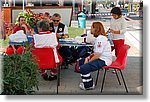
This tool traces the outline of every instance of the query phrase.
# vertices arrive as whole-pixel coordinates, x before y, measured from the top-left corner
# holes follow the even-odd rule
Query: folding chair
[[[105,69],[104,76],[103,74],[103,79],[101,89],[101,93],[103,91],[104,81],[105,83],[105,78],[107,70],[112,69],[114,69],[116,74],[117,80],[118,78],[119,85],[121,85],[121,83],[119,79],[119,77],[117,73],[119,73],[117,71],[118,69],[120,73],[125,87],[127,93],[128,93],[127,84],[126,86],[125,80],[123,75],[122,70],[124,70],[126,66],[126,60],[128,51],[130,47],[130,46],[126,44],[124,45],[120,48],[120,49],[117,57],[115,61],[113,61],[111,65],[107,66],[104,66],[103,69]],[[99,73],[99,69],[97,73],[96,84],[94,85],[98,85],[97,84]]]
[[[54,33],[50,33],[52,34],[45,34],[39,35],[37,34],[33,36],[34,41],[34,45],[32,53],[34,54],[38,61],[37,62],[38,64],[40,69],[50,69],[57,68],[57,73],[58,71],[57,78],[57,95],[58,93],[58,88],[60,85],[60,66],[62,63],[62,59],[58,52],[57,51],[56,46],[57,48],[58,43],[57,41],[56,34]]]

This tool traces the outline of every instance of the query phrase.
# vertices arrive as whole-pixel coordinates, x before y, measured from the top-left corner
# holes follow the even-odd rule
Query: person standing
[[[111,11],[112,17],[113,17],[110,24],[110,29],[109,30],[112,34],[113,35],[112,38],[114,46],[112,48],[112,52],[115,48],[115,56],[117,57],[119,50],[122,45],[124,45],[125,37],[126,27],[126,23],[125,19],[122,15],[121,9],[118,7],[114,7]]]
[[[91,32],[96,39],[95,38],[94,45],[94,53],[87,57],[85,60],[83,65],[80,65],[80,73],[82,81],[83,82],[79,84],[79,87],[84,90],[94,89],[95,85],[93,82],[93,80],[90,73],[91,72],[98,70],[104,66],[109,65],[112,63],[112,58],[111,47],[109,42],[106,36],[105,35],[104,27],[103,26],[101,22],[93,22],[91,29]]]
[[[64,24],[59,21],[61,21],[61,17],[60,14],[56,13],[52,16],[52,23],[50,23],[50,32],[52,32],[56,33],[57,38],[60,39],[69,38],[68,29],[68,27]],[[68,68],[68,64],[72,57],[72,53],[70,48],[68,47],[70,46],[61,46],[58,51],[63,58],[63,64],[65,68]]]

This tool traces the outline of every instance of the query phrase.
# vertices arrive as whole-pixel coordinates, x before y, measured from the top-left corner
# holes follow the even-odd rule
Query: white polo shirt
[[[126,21],[124,17],[120,17],[122,18],[116,19],[112,18],[111,21],[110,25],[110,29],[117,30],[118,31],[119,29],[120,33],[121,34],[112,34],[112,40],[114,40],[125,39],[126,25]]]
[[[99,52],[101,56],[98,58],[105,61],[106,65],[110,65],[112,63],[112,59],[111,46],[108,40],[105,36],[101,35],[100,35],[95,39],[94,46],[94,52]]]

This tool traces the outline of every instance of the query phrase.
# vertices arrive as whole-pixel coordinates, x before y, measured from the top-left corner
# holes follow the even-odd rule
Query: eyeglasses
[[[61,20],[53,20],[53,22],[59,22]]]

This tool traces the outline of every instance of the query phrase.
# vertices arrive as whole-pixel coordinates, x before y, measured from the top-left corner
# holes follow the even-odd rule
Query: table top
[[[59,39],[59,42],[61,46],[93,46],[93,44],[89,43],[83,43],[85,42],[81,43],[78,43],[75,41],[71,39],[67,40],[63,39]]]

